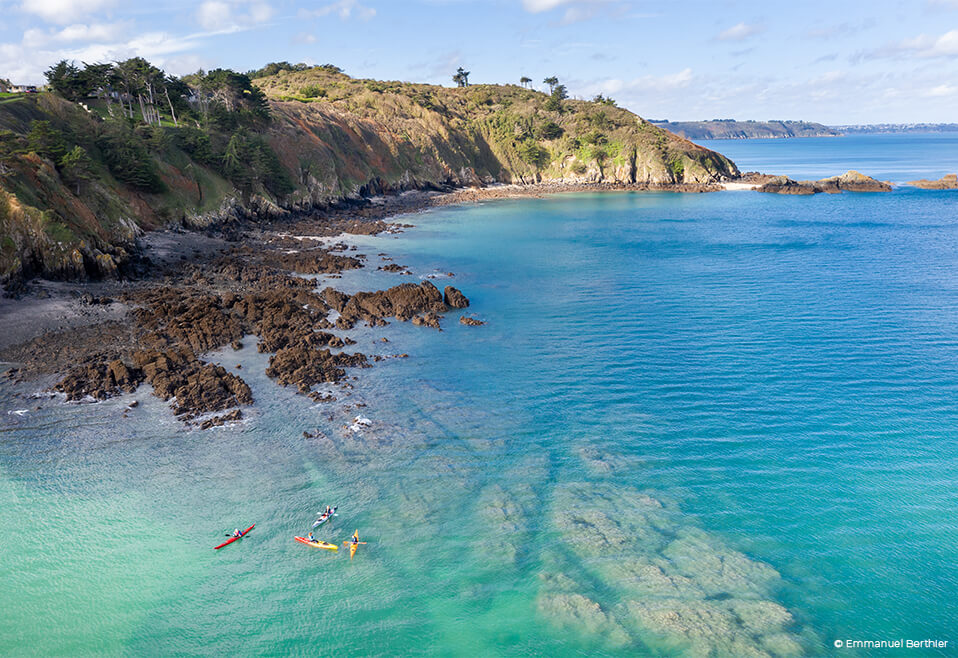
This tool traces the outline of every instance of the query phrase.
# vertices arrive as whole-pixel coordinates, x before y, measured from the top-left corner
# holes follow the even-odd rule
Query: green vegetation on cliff
[[[551,96],[515,85],[474,85],[452,88],[421,84],[353,79],[331,64],[312,68],[278,62],[247,74],[221,69],[175,79],[140,59],[109,65],[76,66],[61,62],[47,72],[55,92],[23,97],[0,106],[0,276],[35,274],[72,277],[115,274],[137,233],[171,223],[199,226],[243,216],[277,216],[386,192],[508,182],[616,183],[642,185],[706,184],[737,175],[736,166],[724,157],[659,128],[601,98],[598,102],[570,100],[556,79]]]

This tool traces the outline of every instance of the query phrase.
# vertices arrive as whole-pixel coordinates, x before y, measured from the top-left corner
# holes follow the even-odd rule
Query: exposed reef
[[[958,189],[958,175],[954,174],[948,174],[937,180],[932,180],[922,179],[908,182],[908,185],[927,190],[949,190]]]
[[[883,192],[892,190],[891,185],[862,174],[856,171],[851,170],[842,175],[813,181],[796,181],[784,176],[769,177],[756,187],[757,191],[767,193],[802,195],[808,195],[820,193],[863,192]]]
[[[457,289],[447,285],[444,295],[427,279],[419,284],[404,283],[383,291],[369,292],[358,292],[353,295],[347,295],[331,288],[326,288],[322,293],[323,300],[340,314],[335,325],[343,330],[353,328],[357,322],[363,321],[370,326],[381,326],[387,324],[387,319],[392,317],[400,321],[412,320],[416,324],[439,328],[439,313],[444,313],[451,308],[463,308],[469,305],[468,299]]]

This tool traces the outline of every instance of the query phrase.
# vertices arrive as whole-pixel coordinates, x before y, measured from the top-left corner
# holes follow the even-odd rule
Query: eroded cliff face
[[[0,105],[0,130],[13,146],[0,154],[0,276],[6,283],[34,275],[55,278],[113,277],[129,266],[139,233],[171,224],[200,228],[247,219],[276,218],[391,192],[509,183],[610,183],[658,186],[713,183],[739,176],[735,165],[725,157],[658,128],[623,109],[589,102],[565,100],[558,109],[549,110],[547,95],[513,86],[480,86],[458,89],[400,83],[377,83],[310,71],[301,79],[279,76],[261,82],[270,98],[271,121],[255,131],[270,147],[290,184],[282,194],[257,184],[241,190],[223,174],[216,158],[200,158],[184,144],[183,128],[156,128],[149,134],[132,131],[130,140],[141,140],[143,156],[152,162],[160,183],[149,191],[121,181],[100,150],[106,123],[96,115],[49,93]],[[29,150],[27,135],[37,121],[47,122],[63,136],[67,147],[82,146],[93,158],[83,181],[68,180],[60,162]],[[305,81],[323,83],[331,92],[320,101],[291,98],[286,92]]]

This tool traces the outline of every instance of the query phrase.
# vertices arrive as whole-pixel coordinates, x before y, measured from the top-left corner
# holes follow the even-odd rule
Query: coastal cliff
[[[118,116],[108,97],[68,100],[53,92],[4,100],[0,108],[0,277],[5,283],[32,276],[71,279],[115,277],[136,263],[136,238],[145,231],[172,225],[200,228],[247,219],[278,219],[393,192],[511,183],[617,184],[654,187],[706,185],[736,177],[739,171],[727,158],[659,128],[626,110],[606,104],[562,99],[512,85],[478,85],[452,89],[429,85],[354,79],[326,65],[256,78],[238,97],[262,96],[262,108],[241,115],[228,101],[217,115],[208,109],[220,96],[212,93],[192,109],[184,105],[177,123],[142,105]]]

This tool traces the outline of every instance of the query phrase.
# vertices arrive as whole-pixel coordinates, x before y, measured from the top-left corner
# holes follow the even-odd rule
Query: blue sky
[[[958,0],[803,1],[779,4],[743,1],[537,0],[205,0],[141,3],[117,0],[0,0],[0,76],[24,83],[43,82],[42,71],[56,60],[108,61],[140,54],[176,75],[221,66],[245,71],[272,61],[334,63],[354,76],[451,84],[450,76],[460,64],[472,73],[472,82],[515,82],[526,74],[540,84],[545,76],[557,75],[576,97],[605,93],[644,117],[677,120],[720,118],[759,119],[802,119],[829,123],[958,122]]]

